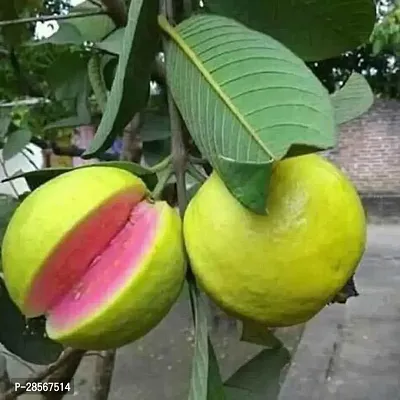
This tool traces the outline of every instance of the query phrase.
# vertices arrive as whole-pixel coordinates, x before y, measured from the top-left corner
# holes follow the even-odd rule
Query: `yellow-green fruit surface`
[[[216,172],[211,175],[190,202],[184,218],[184,237],[193,271],[204,290],[225,312],[242,319],[248,319],[273,327],[291,326],[309,320],[325,306],[345,284],[355,271],[364,252],[366,240],[366,220],[362,204],[354,187],[348,178],[330,162],[318,155],[313,154],[285,159],[275,164],[269,190],[267,205],[268,215],[258,215],[244,208],[230,193]]]

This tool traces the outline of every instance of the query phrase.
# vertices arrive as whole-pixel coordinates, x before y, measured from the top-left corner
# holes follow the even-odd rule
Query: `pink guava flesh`
[[[140,200],[135,192],[120,194],[95,211],[82,222],[60,245],[48,260],[41,272],[36,276],[32,289],[27,298],[26,304],[38,314],[45,314],[49,317],[47,322],[54,330],[58,331],[70,326],[91,314],[109,301],[112,296],[126,284],[126,280],[133,274],[146,250],[151,247],[158,221],[158,212],[153,205],[145,201],[138,203]]]

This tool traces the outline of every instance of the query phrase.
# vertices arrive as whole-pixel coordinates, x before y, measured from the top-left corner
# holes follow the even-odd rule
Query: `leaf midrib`
[[[175,43],[189,59],[203,76],[217,95],[218,95],[242,125],[249,134],[272,160],[277,159],[274,155],[256,134],[248,122],[242,116],[236,106],[231,102],[229,98],[214,79],[210,73],[206,69],[203,64],[198,58],[197,56],[190,48],[175,29],[170,25],[164,16],[160,15],[158,19],[160,27],[172,38]]]

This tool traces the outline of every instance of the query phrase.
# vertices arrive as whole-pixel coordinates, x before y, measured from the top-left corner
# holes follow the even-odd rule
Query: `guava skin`
[[[234,198],[215,171],[198,191],[189,204],[184,219],[184,238],[192,269],[200,285],[216,304],[234,317],[251,320],[272,327],[284,327],[306,322],[328,304],[354,273],[365,250],[366,236],[366,222],[364,210],[358,194],[349,179],[330,162],[318,155],[312,154],[285,159],[275,164],[272,176],[267,204],[268,215],[258,215],[245,208]]]

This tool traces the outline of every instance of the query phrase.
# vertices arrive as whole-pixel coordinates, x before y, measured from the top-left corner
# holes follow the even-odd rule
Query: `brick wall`
[[[400,102],[393,100],[386,100],[376,99],[374,105],[369,112],[355,120],[343,125],[340,134],[338,146],[331,152],[330,156],[352,179],[361,193],[370,194],[400,194]]]
[[[400,101],[376,99],[373,107],[363,116],[342,126],[337,147],[328,153],[328,157],[340,166],[351,178],[364,199],[364,203],[372,219],[376,220],[374,216],[379,218],[400,220]]]

